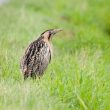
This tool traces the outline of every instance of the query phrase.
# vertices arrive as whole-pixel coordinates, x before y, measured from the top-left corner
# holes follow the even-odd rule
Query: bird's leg
[[[28,77],[28,74],[24,74],[24,79],[25,81]]]
[[[36,78],[36,74],[32,73],[31,76],[35,81]]]
[[[24,76],[24,80],[25,80],[29,77],[31,77],[31,71],[27,71],[29,72],[25,72]]]
[[[38,76],[38,77],[40,81],[40,76]]]

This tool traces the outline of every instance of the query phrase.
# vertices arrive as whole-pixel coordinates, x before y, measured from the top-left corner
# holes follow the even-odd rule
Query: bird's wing
[[[47,43],[43,41],[42,40],[43,43],[41,44],[43,44],[41,49],[39,53],[39,59],[40,59],[38,71],[39,71],[39,74],[42,74],[48,65],[51,59],[51,52],[49,47]],[[37,72],[37,71],[36,70],[36,72]]]
[[[32,53],[33,54],[35,50],[35,46],[33,45],[36,43],[33,42],[26,48],[25,53],[21,61],[21,69],[24,74],[29,72],[29,68],[28,68],[32,59],[32,55],[33,57]],[[36,49],[37,49],[37,48],[36,47]]]
[[[49,48],[47,44],[42,40],[37,40],[33,42],[32,42],[27,49],[26,48],[25,55],[23,57],[22,61],[21,66],[23,73],[35,73],[39,74],[43,73],[43,72],[46,68],[49,63],[49,62],[51,58],[51,53]]]

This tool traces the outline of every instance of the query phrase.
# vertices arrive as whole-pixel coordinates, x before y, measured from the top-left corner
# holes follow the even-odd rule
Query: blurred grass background
[[[12,0],[0,5],[0,110],[64,110],[110,110],[110,52],[110,0],[60,0],[23,0]],[[34,81],[30,79],[24,82],[23,77],[20,71],[19,65],[21,56],[22,56],[25,49],[28,44],[39,37],[40,34],[44,31],[53,28],[63,28],[63,32],[58,34],[53,40],[54,50],[54,54],[51,63],[46,71],[46,73],[40,81],[38,80]]]

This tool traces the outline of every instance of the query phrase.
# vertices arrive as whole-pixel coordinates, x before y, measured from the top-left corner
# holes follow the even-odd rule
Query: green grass
[[[60,0],[53,1],[51,0],[23,0],[13,0],[8,3],[0,6],[0,110],[110,110],[110,12],[110,0]],[[23,77],[20,71],[20,65],[19,67],[20,60],[27,45],[34,40],[37,39],[40,34],[47,29],[51,28],[62,28],[65,30],[63,32],[58,34],[53,40],[54,50],[52,61],[41,80],[34,80],[28,79],[27,81],[23,81]]]

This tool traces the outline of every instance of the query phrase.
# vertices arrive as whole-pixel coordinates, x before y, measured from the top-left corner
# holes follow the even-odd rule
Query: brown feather
[[[31,43],[28,47],[25,52],[25,54],[22,59],[21,64],[21,69],[24,75],[24,79],[30,76],[34,77],[43,75],[43,73],[48,65],[51,59],[51,55],[50,46],[48,46],[48,44],[42,39],[44,38],[40,39],[39,39]]]

